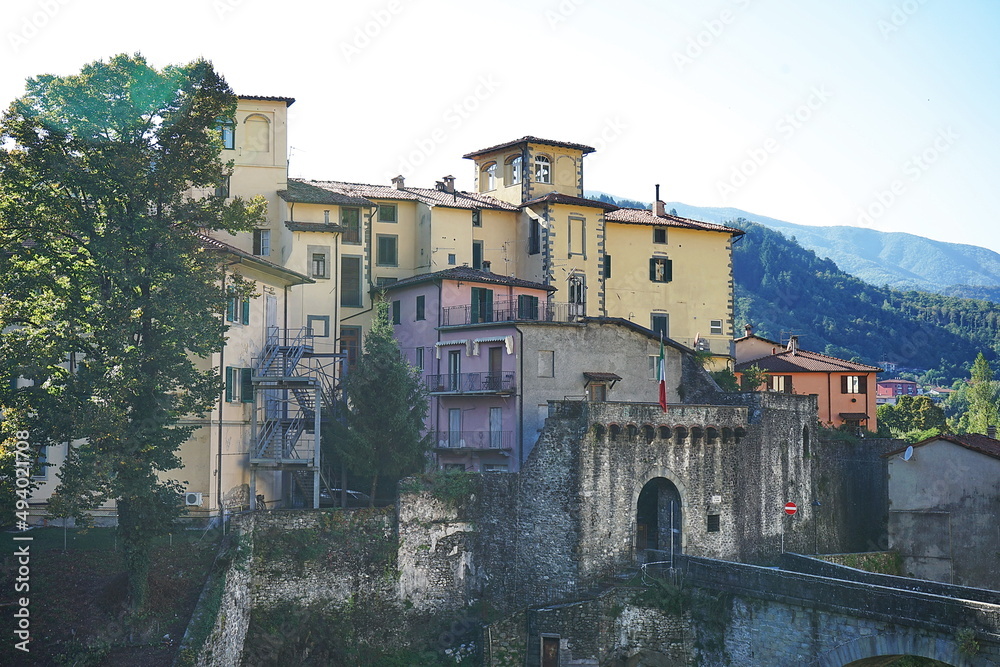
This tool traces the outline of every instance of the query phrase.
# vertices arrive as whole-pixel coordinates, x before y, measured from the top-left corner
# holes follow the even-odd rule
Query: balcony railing
[[[582,304],[562,303],[541,303],[520,301],[516,299],[493,301],[492,307],[488,309],[466,305],[446,307],[442,309],[442,326],[456,326],[483,323],[520,321],[563,322],[572,321],[573,318],[585,315],[585,309]]]
[[[516,374],[512,371],[501,371],[497,372],[481,372],[428,375],[426,379],[428,391],[434,394],[489,394],[514,392],[516,388]]]
[[[439,449],[458,449],[463,448],[480,449],[511,450],[513,446],[513,431],[485,431],[447,431],[434,433],[435,446]]]

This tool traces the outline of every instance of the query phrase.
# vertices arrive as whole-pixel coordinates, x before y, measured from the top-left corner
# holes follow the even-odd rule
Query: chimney
[[[655,188],[655,200],[653,204],[653,212],[655,216],[660,217],[665,217],[665,207],[664,203],[660,199],[660,185],[656,183]]]
[[[398,190],[403,190],[405,186],[404,181],[404,176],[398,175],[391,179],[392,185]]]
[[[444,191],[453,194],[455,193],[455,177],[451,175],[443,177],[442,181],[444,186]]]
[[[994,425],[989,425],[987,428],[987,436],[992,439],[996,439],[996,426]]]
[[[491,262],[488,260],[483,260],[482,263],[482,271],[489,273],[491,272]]]
[[[798,339],[797,335],[791,335],[787,346],[787,350],[792,352],[793,356],[797,353],[798,349]]]
[[[751,324],[746,324],[745,327],[745,335],[749,337],[753,335],[753,325]]]

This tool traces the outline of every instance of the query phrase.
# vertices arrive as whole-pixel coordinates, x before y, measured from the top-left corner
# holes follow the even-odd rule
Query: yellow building
[[[620,317],[657,331],[687,346],[712,352],[717,368],[732,363],[733,316],[732,241],[744,233],[740,230],[665,214],[658,190],[653,210],[625,209],[584,197],[583,158],[595,150],[585,145],[527,137],[469,153],[463,156],[474,161],[478,191],[517,205],[523,213],[517,224],[519,256],[516,265],[517,276],[559,288],[557,297],[569,303],[572,314]]]

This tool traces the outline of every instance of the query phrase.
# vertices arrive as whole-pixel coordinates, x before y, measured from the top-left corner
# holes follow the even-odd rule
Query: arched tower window
[[[496,172],[497,166],[494,161],[483,166],[480,176],[480,191],[483,192],[494,190],[496,187]]]
[[[538,183],[550,184],[552,180],[551,160],[546,156],[542,155],[536,155],[534,162],[534,169],[535,181]]]

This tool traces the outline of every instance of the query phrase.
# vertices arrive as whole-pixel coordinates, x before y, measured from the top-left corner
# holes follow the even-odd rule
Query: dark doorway
[[[682,554],[682,518],[680,494],[673,483],[662,477],[653,479],[646,483],[639,495],[636,516],[636,548],[637,554],[642,562],[672,560],[672,554]]]

